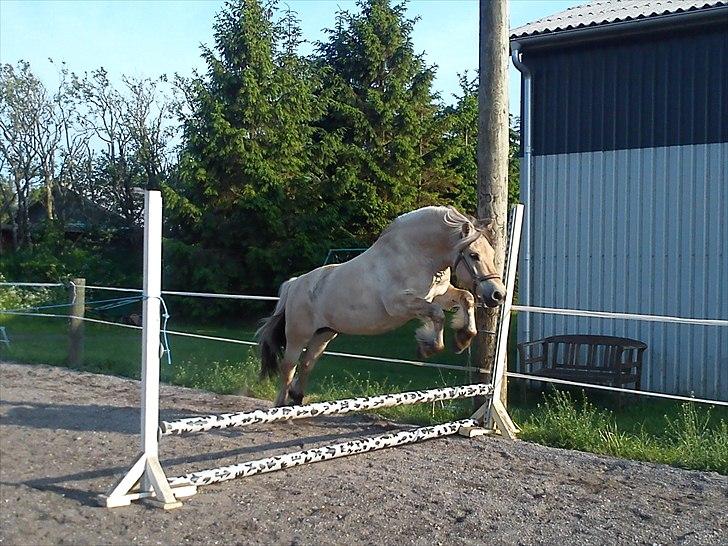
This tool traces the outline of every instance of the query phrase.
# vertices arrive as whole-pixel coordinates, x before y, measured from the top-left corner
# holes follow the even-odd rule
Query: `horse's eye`
[[[470,258],[474,260],[475,261],[479,261],[480,257],[478,253],[470,253]]]

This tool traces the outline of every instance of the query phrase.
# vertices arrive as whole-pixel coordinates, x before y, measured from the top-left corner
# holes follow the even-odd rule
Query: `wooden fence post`
[[[71,305],[71,317],[69,321],[69,348],[68,359],[70,367],[81,367],[84,359],[84,323],[83,319],[85,310],[85,279],[81,278],[73,278],[69,293]]]
[[[479,65],[479,90],[478,97],[479,125],[477,159],[478,166],[477,211],[479,218],[492,220],[494,234],[493,247],[495,251],[495,265],[502,273],[505,259],[508,206],[508,170],[509,136],[508,93],[507,91],[509,51],[508,32],[508,0],[480,0]],[[497,309],[479,308],[475,318],[479,333],[477,340],[477,358],[476,367],[490,370],[480,375],[478,382],[489,382],[492,378],[492,368],[495,362],[496,344],[495,336],[487,333],[496,331],[499,313]],[[503,380],[501,393],[494,393],[494,397],[501,396],[505,406],[506,384]]]

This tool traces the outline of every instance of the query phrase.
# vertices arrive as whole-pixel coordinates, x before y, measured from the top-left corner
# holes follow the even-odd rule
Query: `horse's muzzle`
[[[478,284],[478,294],[479,298],[486,307],[493,308],[500,306],[505,302],[506,290],[502,283],[492,280],[482,282]]]

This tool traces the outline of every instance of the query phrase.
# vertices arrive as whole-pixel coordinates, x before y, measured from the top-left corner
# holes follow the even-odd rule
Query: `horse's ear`
[[[477,229],[487,231],[493,231],[495,222],[491,219],[478,219],[475,224]]]
[[[492,242],[495,237],[495,221],[491,219],[479,219],[476,223],[476,228],[483,233],[484,233],[487,239]]]
[[[474,230],[475,229],[473,225],[469,222],[464,222],[461,227],[461,238],[465,238],[469,236]]]

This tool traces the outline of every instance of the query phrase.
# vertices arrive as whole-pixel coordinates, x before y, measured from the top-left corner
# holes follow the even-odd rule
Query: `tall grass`
[[[633,429],[627,425],[619,425],[614,413],[597,407],[583,395],[577,400],[570,392],[556,391],[545,396],[544,401],[529,413],[517,411],[522,429],[522,438],[547,445],[639,460],[664,463],[689,469],[708,470],[728,474],[728,421],[713,415],[714,409],[687,402],[680,405],[675,415],[661,415],[662,433],[648,433],[645,426]],[[650,428],[656,428],[654,422]]]

